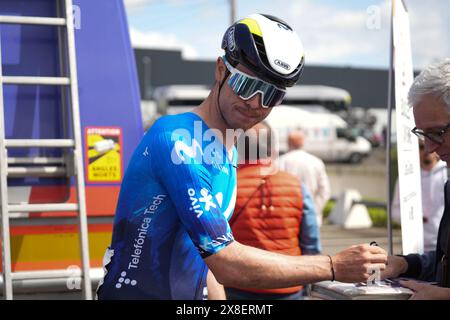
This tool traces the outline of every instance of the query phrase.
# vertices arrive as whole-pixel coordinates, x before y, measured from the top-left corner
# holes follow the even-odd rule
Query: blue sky
[[[287,22],[296,30],[303,42],[306,53],[306,62],[315,65],[332,65],[377,68],[387,68],[389,60],[390,0],[343,0],[339,1],[323,0],[236,0],[236,19],[242,18],[252,13],[268,13],[281,18]],[[229,0],[125,0],[132,41],[134,46],[139,47],[180,49],[186,59],[214,60],[221,52],[220,47],[222,35],[230,23]],[[441,58],[450,56],[450,0],[406,0],[410,16],[414,68],[420,68]]]

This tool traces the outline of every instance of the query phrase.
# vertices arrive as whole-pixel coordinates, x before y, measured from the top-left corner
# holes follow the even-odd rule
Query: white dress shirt
[[[421,170],[422,207],[424,220],[423,226],[424,236],[424,252],[435,250],[436,246],[438,232],[440,221],[444,212],[445,200],[444,186],[448,178],[447,173],[447,167],[446,162],[440,160],[430,171]],[[398,179],[395,188],[392,209],[392,219],[400,223],[400,204]]]
[[[286,171],[298,177],[305,185],[308,189],[313,199],[316,211],[318,227],[322,225],[322,212],[326,203],[330,197],[330,185],[328,177],[326,173],[325,166],[322,160],[313,155],[308,153],[303,150],[292,150],[279,158],[279,166],[280,170]]]

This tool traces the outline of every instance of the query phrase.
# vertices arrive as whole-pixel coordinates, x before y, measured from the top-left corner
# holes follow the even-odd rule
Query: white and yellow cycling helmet
[[[280,88],[292,87],[298,80],[304,68],[304,51],[302,43],[296,32],[285,22],[271,15],[259,14],[252,14],[246,18],[238,21],[228,28],[224,35],[222,42],[222,47],[225,51],[226,60],[234,67],[239,63],[251,70],[257,77]]]

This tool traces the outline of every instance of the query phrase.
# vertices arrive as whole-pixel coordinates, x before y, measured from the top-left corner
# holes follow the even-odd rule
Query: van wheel
[[[361,163],[363,157],[362,156],[360,153],[353,153],[349,158],[349,162],[353,164],[356,164]]]

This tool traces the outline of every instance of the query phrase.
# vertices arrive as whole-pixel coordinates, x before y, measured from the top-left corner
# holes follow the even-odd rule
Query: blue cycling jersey
[[[232,242],[233,238],[228,221],[234,209],[236,194],[236,175],[237,153],[234,147],[231,159],[226,149],[214,131],[209,129],[199,116],[193,113],[161,117],[145,135],[133,155],[122,182],[114,224],[112,242],[104,257],[105,276],[97,292],[99,299],[205,299],[206,278],[208,270],[203,258],[218,252]]]

